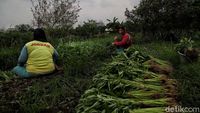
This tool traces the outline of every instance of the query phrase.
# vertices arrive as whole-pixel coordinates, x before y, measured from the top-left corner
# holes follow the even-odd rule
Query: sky
[[[102,21],[105,23],[107,22],[106,19],[112,19],[115,17],[116,17],[120,20],[118,21],[124,21],[125,19],[124,12],[126,8],[131,9],[135,6],[138,5],[140,0],[79,0],[80,2],[80,6],[82,9],[79,13],[78,23],[76,24],[80,24],[84,22],[82,21],[86,21],[89,19],[93,19],[98,21]],[[32,16],[31,8],[31,4],[30,0],[0,0],[0,28],[5,28],[14,27],[15,25],[22,24],[31,24]]]

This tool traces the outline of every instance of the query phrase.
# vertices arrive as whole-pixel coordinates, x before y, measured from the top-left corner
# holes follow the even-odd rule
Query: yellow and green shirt
[[[38,74],[47,74],[53,72],[55,69],[55,65],[54,63],[58,56],[58,54],[57,52],[52,45],[48,42],[44,42],[33,40],[35,41],[28,42],[24,47],[21,52],[20,56],[18,60],[18,63],[21,64],[25,63],[27,72],[29,73]]]

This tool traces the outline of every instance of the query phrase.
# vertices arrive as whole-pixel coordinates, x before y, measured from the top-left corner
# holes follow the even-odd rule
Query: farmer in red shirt
[[[114,39],[115,40],[112,44],[116,46],[117,48],[117,52],[120,52],[129,47],[132,45],[132,41],[131,37],[126,31],[124,27],[119,27],[118,31],[121,36],[122,37],[115,36]]]

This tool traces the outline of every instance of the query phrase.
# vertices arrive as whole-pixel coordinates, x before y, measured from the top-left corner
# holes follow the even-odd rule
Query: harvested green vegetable
[[[113,58],[113,62],[106,64],[104,68],[98,72],[98,74],[93,77],[93,84],[91,85],[91,89],[87,90],[80,100],[80,102],[76,109],[78,113],[164,113],[164,108],[168,106],[169,102],[173,101],[173,98],[167,95],[172,95],[163,83],[164,81],[163,76],[148,69],[153,65],[149,64],[152,62],[159,66],[161,70],[166,67],[170,67],[168,63],[164,61],[160,60],[144,54],[132,48],[130,48],[123,53]]]

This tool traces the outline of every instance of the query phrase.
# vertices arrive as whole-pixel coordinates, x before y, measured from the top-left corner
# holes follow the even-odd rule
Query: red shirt
[[[126,48],[127,48],[132,44],[127,42],[131,41],[130,36],[128,33],[124,33],[126,34],[122,36],[122,40],[120,41],[116,41],[113,43],[117,46],[123,47]]]

